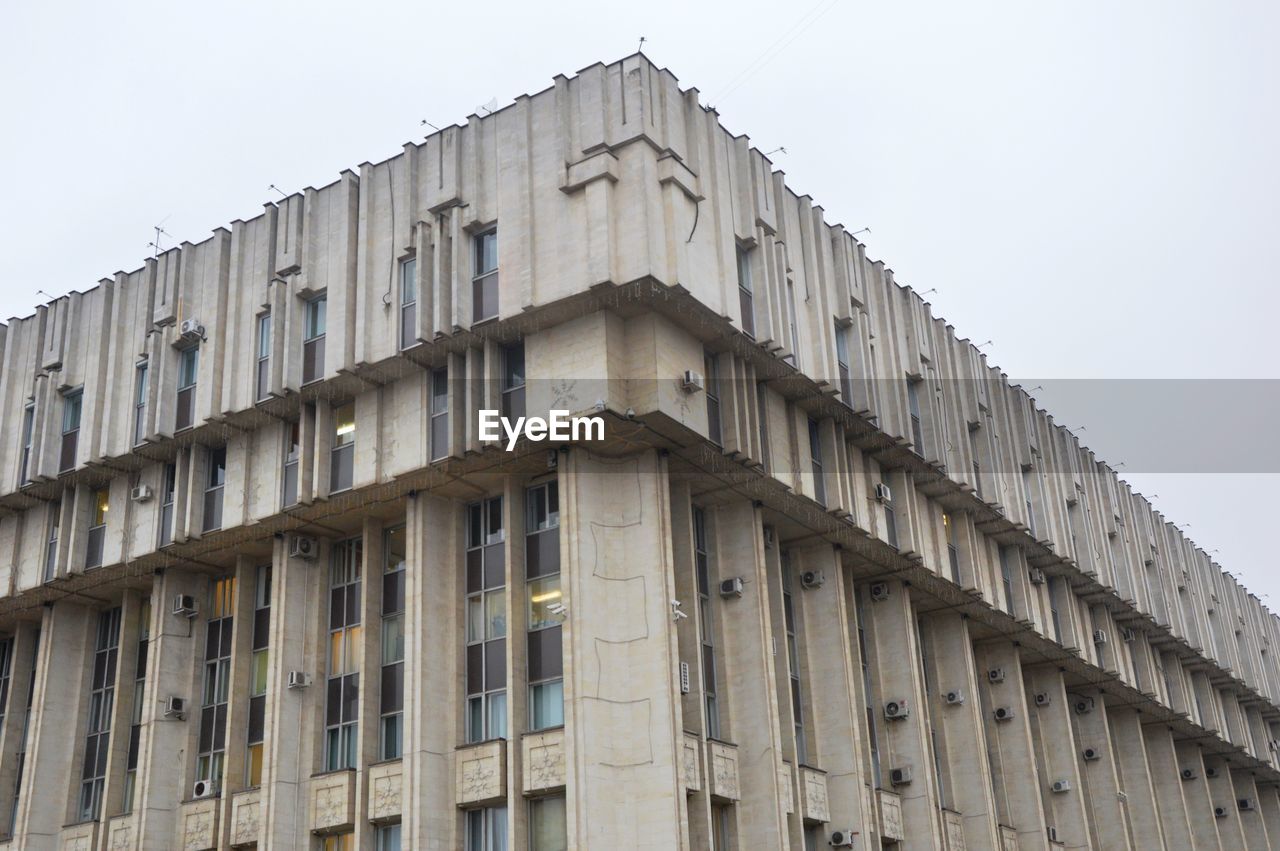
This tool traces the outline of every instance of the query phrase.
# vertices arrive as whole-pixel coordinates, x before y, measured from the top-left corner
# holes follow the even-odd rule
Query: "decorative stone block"
[[[62,830],[59,845],[60,851],[92,851],[96,841],[98,822],[88,822],[67,827]]]
[[[903,828],[900,798],[897,794],[887,790],[878,790],[877,794],[879,803],[881,834],[882,838],[899,842],[905,838]]]
[[[346,770],[317,776],[312,779],[310,824],[312,832],[321,833],[340,831],[352,827],[354,823],[354,771]]]
[[[944,835],[947,851],[965,851],[966,847],[964,838],[963,819],[960,813],[946,809],[942,810]]]
[[[107,824],[106,833],[106,848],[110,851],[127,851],[135,847],[134,834],[134,818],[132,814],[125,814],[111,819]]]
[[[735,745],[716,741],[709,741],[709,757],[710,793],[713,798],[728,801],[736,801],[740,798],[737,749]]]
[[[368,770],[369,791],[368,817],[371,822],[387,821],[402,815],[402,805],[403,771],[402,764],[399,760],[371,766]]]
[[[525,735],[522,739],[523,790],[526,794],[550,791],[565,787],[566,780],[564,738],[564,730],[560,729]]]
[[[795,806],[793,780],[793,771],[790,763],[784,762],[779,770],[779,786],[784,806],[784,812],[792,815],[795,811]]]
[[[493,740],[459,748],[456,753],[456,799],[458,806],[474,806],[502,800],[506,795],[506,753],[504,740]]]
[[[803,807],[802,816],[806,821],[815,822],[829,822],[830,818],[826,773],[818,769],[800,766],[800,787]]]
[[[181,846],[184,851],[205,851],[216,848],[218,844],[217,824],[219,799],[215,797],[185,802],[181,806],[179,821],[181,828]]]
[[[697,736],[687,733],[683,737],[681,751],[681,774],[686,791],[691,792],[701,791],[702,785],[701,761],[699,757],[701,743]]]
[[[260,794],[257,789],[236,794],[231,801],[231,828],[230,843],[234,848],[257,844],[259,837],[259,829],[261,816],[260,801]]]
[[[1016,829],[1002,825],[999,828],[1001,847],[1002,851],[1018,851],[1018,839]]]

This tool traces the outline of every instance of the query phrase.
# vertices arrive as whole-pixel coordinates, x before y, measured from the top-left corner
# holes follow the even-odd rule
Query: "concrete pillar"
[[[0,728],[0,803],[0,836],[11,836],[10,807],[16,791],[19,752],[23,747],[27,700],[31,686],[33,654],[38,652],[40,622],[24,621],[14,625],[10,662],[10,675],[8,701],[5,711],[5,722]]]
[[[178,804],[190,797],[190,780],[194,775],[196,757],[195,748],[200,718],[200,662],[203,658],[206,619],[209,611],[206,575],[171,567],[154,581],[152,628],[148,652],[148,666],[138,767],[139,788],[135,793],[135,822],[142,849],[168,849],[178,843]],[[201,602],[199,615],[193,619],[172,614],[172,599],[179,594],[191,595]],[[164,717],[164,701],[171,696],[184,698],[187,709],[185,719]]]
[[[666,462],[654,449],[623,458],[603,458],[577,448],[561,457],[562,587],[568,618],[564,624],[566,781],[567,788],[568,847],[680,849],[689,846],[683,795],[671,795],[680,782],[679,758],[682,744],[676,641],[670,600],[675,599],[673,562],[669,532],[669,487]],[[601,731],[626,731],[615,737]]]
[[[1041,790],[1042,779],[1035,760],[1018,647],[1009,641],[1002,639],[978,643],[975,649],[987,745],[1001,821],[1016,830],[1020,849],[1040,849],[1046,845],[1047,825]],[[1013,714],[1010,720],[996,720],[996,711],[1003,708]],[[999,671],[1003,677],[993,681],[988,675],[988,671]]]
[[[764,545],[766,588],[766,603],[773,632],[774,683],[778,712],[778,731],[781,757],[790,767],[789,772],[784,771],[781,780],[791,796],[791,812],[785,815],[786,835],[783,842],[784,847],[803,847],[803,804],[801,796],[801,764],[816,765],[811,756],[801,759],[795,730],[796,714],[792,696],[791,666],[788,657],[783,579],[783,556],[776,543]],[[788,553],[789,564],[786,569],[791,572],[793,602],[798,652],[803,655],[804,639],[800,581],[794,575],[797,569],[796,560]],[[799,676],[802,685],[800,715],[801,722],[812,722],[803,703],[809,695],[805,688],[805,660],[798,657]]]
[[[1270,782],[1266,784],[1256,784],[1259,810],[1260,815],[1265,824],[1269,841],[1280,844],[1280,788]]]
[[[903,849],[935,849],[943,846],[936,776],[931,749],[928,712],[913,608],[908,584],[891,580],[884,583],[889,590],[887,599],[870,603],[865,611],[869,622],[863,626],[869,631],[875,659],[872,676],[876,680],[880,706],[873,706],[883,730],[882,741],[887,746],[881,751],[882,786],[901,795],[902,820],[905,837],[901,843]],[[895,788],[889,782],[892,769],[910,766],[913,778],[909,786]],[[886,718],[884,708],[889,702],[904,702],[908,709],[907,717],[894,720]]]
[[[953,807],[963,818],[965,848],[969,851],[998,851],[1000,846],[990,764],[987,758],[981,702],[978,698],[978,685],[973,647],[968,630],[968,621],[961,615],[950,612],[927,615],[929,648],[937,673],[936,694],[930,696],[929,708],[935,728],[939,731],[945,752],[944,770],[948,771]],[[945,696],[955,691],[961,702],[948,703]]]
[[[460,573],[463,569],[462,522],[457,503],[420,493],[410,504],[407,516],[407,556],[405,634],[405,680],[407,684],[404,697],[405,738],[403,753],[403,847],[436,851],[456,848],[462,845],[455,802],[452,754],[458,742],[462,740],[458,653],[446,650],[457,645],[457,637],[462,635]],[[437,713],[436,706],[459,707],[457,712]]]
[[[1140,713],[1133,708],[1108,706],[1106,714],[1111,756],[1120,779],[1119,795],[1123,794],[1123,805],[1129,822],[1131,842],[1138,836],[1156,847],[1165,847],[1164,826],[1155,797],[1154,782],[1145,747]],[[1180,782],[1175,776],[1163,778],[1170,783]]]
[[[1073,688],[1068,696],[1071,706],[1066,708],[1066,716],[1072,726],[1075,748],[1074,759],[1079,768],[1080,788],[1079,798],[1088,821],[1090,839],[1095,847],[1121,849],[1131,847],[1134,840],[1125,799],[1120,784],[1120,771],[1113,748],[1108,721],[1110,709],[1105,703],[1103,694],[1093,689]],[[1075,706],[1083,697],[1085,705],[1093,706],[1091,711],[1075,712]]]
[[[249,690],[252,673],[252,646],[255,607],[257,566],[266,562],[267,558],[256,559],[242,555],[237,557],[235,570],[236,594],[233,604],[233,631],[230,679],[223,775],[220,790],[218,829],[221,843],[229,843],[231,834],[231,801],[233,794],[246,788],[246,770],[249,709]],[[287,613],[273,609],[273,613],[278,617],[285,617]]]
[[[1228,772],[1238,802],[1247,802],[1246,808],[1237,807],[1239,820],[1245,841],[1245,847],[1251,850],[1265,851],[1271,848],[1268,828],[1263,813],[1259,792],[1252,773],[1243,769],[1233,769]]]
[[[818,570],[826,579],[820,587],[802,590],[797,582],[793,584],[794,599],[802,610],[804,666],[810,716],[808,723],[809,763],[826,771],[830,829],[851,828],[866,837],[871,831],[874,815],[865,811],[863,744],[866,724],[858,691],[861,669],[856,636],[853,627],[851,587],[837,553],[830,545],[796,551],[792,565],[797,571]]]
[[[1198,745],[1189,741],[1176,741],[1174,746],[1180,771],[1190,769],[1195,776],[1182,782],[1182,788],[1194,839],[1194,847],[1199,851],[1222,848],[1213,811],[1213,797],[1205,773],[1205,767]]]
[[[265,749],[260,802],[261,823],[260,848],[285,850],[296,847],[298,837],[308,836],[309,779],[322,763],[323,716],[326,686],[327,582],[330,547],[324,542],[315,561],[288,557],[288,538],[276,540],[273,557],[273,588],[268,685],[265,712]],[[289,671],[301,671],[311,676],[311,684],[303,688],[288,689]]]
[[[1090,842],[1090,827],[1085,809],[1086,800],[1080,769],[1080,751],[1083,745],[1074,739],[1071,719],[1076,703],[1082,701],[1089,705],[1084,711],[1101,717],[1105,713],[1098,694],[1085,691],[1068,691],[1061,672],[1053,665],[1038,665],[1024,669],[1025,705],[1032,732],[1047,823],[1055,828],[1059,840],[1069,847],[1086,847]],[[1115,834],[1120,844],[1103,846],[1110,848],[1125,848],[1127,843],[1122,822],[1120,832]],[[1054,791],[1054,783],[1066,783],[1067,791]],[[1047,702],[1037,702],[1036,695],[1047,695]],[[1105,718],[1099,722],[1105,726]]]
[[[24,837],[24,848],[51,849],[57,847],[60,828],[73,820],[82,766],[89,662],[99,611],[64,600],[45,608],[37,668],[33,707],[64,707],[64,713],[33,712],[28,732],[25,767],[14,835]]]
[[[1191,851],[1196,845],[1183,789],[1185,783],[1181,778],[1182,767],[1170,731],[1164,725],[1150,724],[1143,727],[1143,742],[1152,781],[1152,786],[1164,835],[1166,847],[1171,851]],[[1198,775],[1201,767],[1197,764],[1194,768]]]
[[[739,576],[744,584],[742,597],[716,598],[716,611],[720,614],[717,651],[721,661],[719,688],[726,692],[727,704],[722,711],[722,737],[736,743],[740,797],[736,812],[737,835],[763,847],[785,847],[787,830],[784,794],[780,778],[783,757],[777,696],[773,630],[767,596],[768,583],[759,510],[744,500],[721,505],[713,514],[714,549],[719,581]]]
[[[1206,756],[1204,760],[1205,768],[1205,776],[1209,789],[1213,817],[1217,824],[1219,840],[1224,848],[1243,848],[1247,847],[1239,809],[1237,805],[1238,797],[1232,779],[1229,763],[1216,756]]]

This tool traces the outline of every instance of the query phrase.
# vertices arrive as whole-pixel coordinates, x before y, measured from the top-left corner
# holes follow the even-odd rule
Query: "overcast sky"
[[[342,169],[385,158],[424,133],[420,123],[455,124],[495,96],[501,104],[549,85],[554,75],[630,54],[646,36],[645,52],[718,108],[725,124],[773,155],[794,190],[812,195],[831,219],[861,229],[870,252],[928,298],[962,335],[982,343],[994,363],[1028,387],[1064,426],[1086,425],[1085,442],[1114,463],[1137,451],[1131,434],[1170,435],[1166,419],[1103,403],[1113,385],[1045,379],[1166,378],[1279,378],[1275,247],[1280,243],[1280,6],[1274,2],[870,4],[830,0],[793,3],[378,3],[340,5],[306,3],[14,3],[7,8],[0,39],[1,151],[8,170],[0,213],[0,316],[28,315],[43,291],[57,296],[141,264],[158,222],[168,233],[163,245],[204,239],[214,227],[259,213],[273,183],[288,192],[329,183]],[[1202,545],[1280,610],[1274,518],[1280,484],[1275,419],[1234,409],[1215,423],[1174,437],[1162,460],[1128,464],[1121,472]],[[1203,454],[1208,447],[1251,447],[1268,454],[1260,474]],[[1275,384],[1256,381],[1235,392],[1276,405]],[[1190,413],[1198,391],[1182,389]]]

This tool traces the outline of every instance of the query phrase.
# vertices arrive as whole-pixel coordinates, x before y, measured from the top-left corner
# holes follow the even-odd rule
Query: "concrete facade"
[[[846,834],[855,849],[1264,848],[1279,842],[1280,626],[1251,595],[955,331],[755,150],[667,72],[638,55],[556,79],[552,87],[280,202],[0,327],[0,684],[0,842],[31,849],[825,848]],[[553,445],[523,440],[510,452],[478,438],[480,409],[601,415],[606,440]]]

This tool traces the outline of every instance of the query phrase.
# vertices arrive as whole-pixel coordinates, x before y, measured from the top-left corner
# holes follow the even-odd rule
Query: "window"
[[[26,485],[30,480],[30,460],[33,446],[35,405],[34,401],[29,401],[24,409],[22,432],[22,445],[19,480],[19,485]]]
[[[819,423],[811,417],[808,421],[808,431],[812,473],[815,500],[821,505],[825,506],[825,480],[823,470],[822,450]]]
[[[530,851],[567,851],[566,801],[563,795],[533,799],[529,803],[529,829]]]
[[[135,384],[133,428],[133,445],[143,444],[146,433],[146,412],[148,389],[149,363],[144,359],[138,363],[135,369]]]
[[[300,423],[294,422],[287,425],[285,433],[284,461],[282,477],[282,507],[289,507],[297,504],[299,481],[298,476],[300,456]]]
[[[59,468],[59,472],[67,472],[75,467],[78,444],[78,437],[81,421],[83,394],[82,390],[78,389],[65,393],[63,400],[63,413],[61,446]]]
[[[563,614],[559,550],[560,545],[559,526],[558,482],[552,481],[529,489],[526,493],[526,589],[528,597],[527,620],[528,624],[527,651],[530,718],[530,729],[536,731],[564,725],[563,686],[562,629]]]
[[[709,555],[709,539],[705,513],[702,508],[694,507],[693,516],[696,579],[699,598],[699,625],[702,654],[702,676],[706,722],[706,738],[717,738],[721,735],[718,702],[716,652],[714,626],[712,619],[712,600]]]
[[[403,743],[403,716],[405,638],[404,625],[407,547],[406,526],[401,525],[384,531],[384,568],[382,580],[382,619],[380,721],[380,760],[401,758]]]
[[[835,325],[835,335],[840,397],[843,404],[852,409],[854,405],[853,386],[850,364],[849,343],[851,328],[843,326],[838,319]]]
[[[1053,631],[1053,638],[1057,643],[1063,644],[1063,637],[1059,609],[1059,598],[1062,580],[1057,576],[1050,576],[1047,580],[1051,623]]]
[[[750,252],[739,245],[736,250],[737,275],[742,328],[747,337],[755,338],[755,333],[752,279],[751,275]]]
[[[272,595],[272,565],[258,566],[255,571],[254,610],[251,643],[251,656],[247,734],[246,785],[250,787],[261,786],[264,750],[266,690],[269,671],[269,636]]]
[[[362,634],[361,623],[361,589],[363,546],[360,537],[335,544],[331,553],[328,669],[325,723],[326,727],[325,770],[355,768],[358,763],[358,716]]]
[[[465,847],[466,851],[507,851],[507,810],[505,806],[468,810],[466,816]]]
[[[447,368],[442,367],[432,370],[431,375],[430,443],[430,456],[432,461],[443,459],[449,455],[449,434],[448,411],[449,400]]]
[[[0,641],[0,728],[2,728],[4,717],[7,711],[10,685],[14,639],[10,637]]]
[[[178,384],[175,429],[180,430],[190,428],[194,425],[195,403],[195,396],[199,364],[199,347],[191,347],[180,351],[178,367]]]
[[[206,637],[203,659],[203,679],[196,779],[211,781],[215,789],[220,790],[223,772],[231,658],[236,582],[235,577],[219,578],[213,582],[211,611],[206,627]]]
[[[270,395],[271,378],[270,373],[270,359],[272,343],[272,317],[270,312],[266,312],[259,315],[257,319],[256,395],[255,399],[259,401],[267,399]]]
[[[791,702],[796,748],[795,757],[797,764],[805,764],[808,758],[801,688],[801,663],[797,635],[798,631],[797,620],[793,596],[793,571],[789,552],[783,551],[781,555],[781,566],[784,619]]]
[[[375,851],[401,851],[401,823],[396,823],[376,827],[375,844]]]
[[[61,501],[54,501],[49,504],[48,531],[45,556],[44,577],[45,582],[51,581],[56,577],[57,569],[57,559],[59,539],[59,531],[61,516]]]
[[[939,807],[948,808],[956,805],[951,795],[943,742],[938,729],[933,722],[932,713],[925,713],[929,735],[929,749],[932,757]],[[916,618],[917,642],[920,649],[920,663],[926,697],[936,701],[940,695],[937,681],[935,660],[932,650],[932,635],[927,621],[923,618]]]
[[[173,532],[176,485],[176,464],[170,463],[165,465],[161,503],[159,539],[159,545],[164,546],[172,542]]]
[[[322,296],[306,301],[304,311],[303,384],[314,382],[322,377],[325,364],[325,347],[327,296]]]
[[[34,632],[25,706],[22,717],[21,731],[14,756],[15,774],[12,805],[10,810],[7,834],[12,835],[15,827],[25,765],[26,746],[33,704],[39,653],[40,631],[38,627]]]
[[[898,539],[896,525],[896,512],[890,499],[884,499],[882,502],[885,521],[885,539],[891,546],[898,547]]]
[[[795,299],[794,282],[788,278],[786,285],[786,292],[788,312],[788,324],[790,337],[787,342],[791,352],[782,359],[797,369],[800,367],[798,330],[798,313]]]
[[[1009,563],[1007,547],[999,547],[998,556],[1005,607],[1009,614],[1015,614],[1013,595],[1013,584],[1011,567]]]
[[[871,766],[870,781],[875,789],[881,788],[882,777],[877,735],[877,718],[875,693],[869,656],[870,647],[867,626],[867,609],[865,603],[867,589],[861,588],[855,594],[855,612],[857,623],[858,648],[861,667],[865,709]]]
[[[733,829],[734,825],[731,805],[713,803],[711,810],[711,843],[713,851],[730,851],[736,847],[733,837]]]
[[[92,509],[91,522],[88,530],[85,568],[95,568],[101,566],[103,561],[107,516],[109,505],[109,489],[103,488],[92,491]]]
[[[972,469],[973,477],[972,484],[975,490],[975,495],[981,500],[983,496],[981,468],[979,449],[977,438],[977,433],[980,427],[975,427],[971,426],[968,431],[970,442],[970,448],[972,460]]]
[[[100,817],[109,749],[111,721],[114,699],[121,611],[118,607],[99,613],[91,678],[91,687],[78,811],[80,821],[93,821]]]
[[[354,832],[344,832],[346,833],[331,834],[325,835],[321,841],[321,847],[322,851],[355,851],[356,848]]]
[[[769,459],[770,453],[768,419],[767,390],[766,383],[762,381],[757,383],[756,391],[758,414],[758,430],[760,445],[760,464],[767,473],[770,468]]]
[[[138,760],[140,749],[140,738],[145,696],[145,689],[149,642],[151,610],[149,597],[144,597],[141,601],[138,624],[138,634],[135,659],[135,674],[126,767],[123,812],[132,812],[135,800]]]
[[[501,405],[502,415],[512,422],[525,415],[525,358],[523,341],[503,348],[502,353],[502,368]]]
[[[706,396],[708,427],[708,438],[717,446],[722,446],[722,438],[720,414],[720,391],[717,364],[717,356],[704,349],[704,368],[706,375]]]
[[[418,283],[415,257],[409,257],[402,261],[400,268],[401,289],[400,300],[400,349],[406,349],[418,344],[417,331],[417,317]]]
[[[1029,468],[1022,469],[1021,477],[1025,499],[1024,503],[1029,534],[1035,539],[1037,536],[1032,494],[1032,474]]]
[[[203,509],[203,531],[207,532],[220,529],[222,525],[223,493],[226,479],[226,447],[208,450],[207,463],[208,467]]]
[[[912,446],[913,451],[918,455],[923,457],[926,453],[918,388],[922,382],[914,380],[908,380],[907,389],[910,419]]]
[[[957,542],[955,522],[949,514],[944,513],[942,518],[946,543],[948,563],[951,580],[958,585],[961,581],[960,576],[959,551]]]
[[[472,286],[473,308],[473,323],[497,317],[499,310],[498,298],[499,292],[497,241],[497,231],[495,229],[473,236],[473,279]]]
[[[505,642],[507,628],[504,550],[503,499],[495,497],[468,506],[466,568],[466,730],[468,743],[506,737],[506,673]]]
[[[347,403],[334,408],[334,436],[331,451],[330,492],[335,493],[350,489],[353,485],[355,438],[356,439],[355,403]]]

